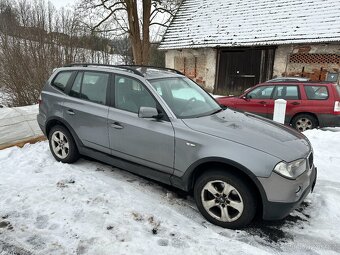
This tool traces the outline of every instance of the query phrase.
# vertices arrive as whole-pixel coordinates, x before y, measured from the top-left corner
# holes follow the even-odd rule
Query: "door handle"
[[[261,104],[265,105],[267,103],[264,101],[260,101],[259,104]]]
[[[113,122],[112,124],[111,122],[111,127],[117,129],[123,129],[123,126],[118,122]]]
[[[290,104],[295,105],[300,105],[300,103],[298,102],[293,102]]]
[[[69,115],[74,115],[75,113],[72,109],[68,109],[67,112]]]

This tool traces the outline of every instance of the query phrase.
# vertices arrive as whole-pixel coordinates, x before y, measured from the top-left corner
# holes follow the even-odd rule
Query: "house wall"
[[[212,92],[214,88],[216,71],[216,57],[217,53],[215,49],[207,48],[202,49],[192,49],[174,50],[170,50],[166,52],[165,59],[165,65],[169,68],[173,68],[182,72],[187,76],[195,81],[209,91]]]
[[[307,44],[305,45],[284,45],[278,47],[275,53],[275,57],[273,73],[273,77],[290,76],[300,76],[309,78],[316,81],[321,80],[325,80],[328,72],[340,73],[340,44]]]

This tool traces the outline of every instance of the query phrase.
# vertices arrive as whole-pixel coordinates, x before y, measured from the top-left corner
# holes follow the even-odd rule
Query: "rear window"
[[[340,86],[338,85],[335,86],[338,94],[338,97],[340,97]]]
[[[61,72],[57,74],[57,75],[52,82],[52,86],[53,86],[62,91],[64,91],[69,80],[73,72],[74,71],[64,71],[66,72]]]
[[[326,86],[304,86],[305,91],[308,99],[311,100],[324,100],[328,99],[329,96],[328,89]]]

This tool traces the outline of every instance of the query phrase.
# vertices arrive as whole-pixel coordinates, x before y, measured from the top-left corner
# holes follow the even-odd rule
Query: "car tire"
[[[79,153],[77,147],[73,138],[69,131],[64,127],[59,125],[53,126],[49,133],[49,144],[52,154],[56,160],[65,163],[72,163],[78,160],[79,158]]]
[[[256,212],[256,200],[253,194],[254,193],[250,186],[239,177],[231,173],[218,169],[210,170],[200,176],[195,183],[194,190],[194,197],[198,208],[202,215],[210,222],[221,227],[233,229],[245,227],[247,225],[254,219]]]
[[[307,130],[316,128],[318,124],[317,119],[313,116],[309,114],[298,114],[293,118],[291,123],[292,123],[293,128],[301,132],[303,132]]]

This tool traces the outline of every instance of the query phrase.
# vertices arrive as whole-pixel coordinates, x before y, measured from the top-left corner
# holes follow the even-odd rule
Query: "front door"
[[[140,164],[165,173],[172,174],[174,162],[174,130],[170,121],[166,120],[157,120],[153,118],[147,119],[137,117],[140,106],[157,108],[157,104],[154,98],[141,82],[129,77],[119,75],[115,75],[114,98],[114,107],[110,107],[109,111],[108,120],[109,138],[111,151],[112,155],[122,158],[135,163]]]
[[[236,104],[236,108],[242,110],[242,111],[251,112],[264,117],[269,117],[269,108],[272,104],[273,101],[272,96],[274,88],[273,84],[272,86],[260,86],[255,88],[247,93],[244,98],[240,98],[237,102]]]

